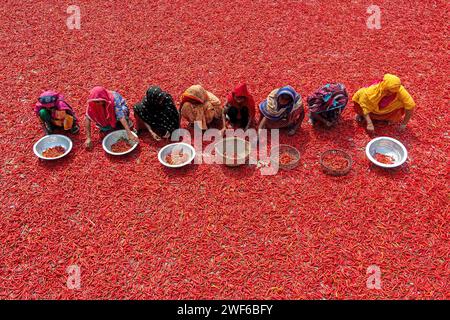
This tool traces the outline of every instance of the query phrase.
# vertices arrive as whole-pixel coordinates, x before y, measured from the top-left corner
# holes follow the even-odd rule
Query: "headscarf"
[[[115,113],[115,103],[114,96],[112,92],[107,90],[101,86],[96,86],[91,90],[88,101],[87,116],[95,122],[101,127],[109,127],[115,128],[117,121]],[[93,103],[97,101],[105,101],[105,107],[101,107]]]
[[[70,114],[74,116],[74,112],[70,105],[64,101],[64,96],[57,92],[49,90],[42,93],[38,99],[38,102],[35,104],[34,111],[38,115],[41,109],[51,109],[53,108],[58,111],[65,111]]]
[[[353,97],[352,100],[359,104],[365,114],[372,113],[385,114],[401,108],[412,109],[415,107],[415,102],[401,83],[401,81],[397,76],[390,74],[385,74],[382,81],[369,87],[358,90]],[[380,108],[380,103],[382,99],[389,96],[392,96],[389,102],[389,105]]]
[[[250,118],[254,118],[255,110],[255,102],[252,95],[249,93],[246,83],[241,83],[243,84],[240,84],[231,91],[227,96],[227,104],[231,105],[239,110],[242,106],[237,103],[235,99],[235,97],[245,97],[246,101],[244,102],[244,106],[247,107],[247,108],[249,112]]]
[[[371,90],[367,90],[366,94],[369,100],[370,100],[374,103],[378,104],[381,99],[385,96],[391,94],[389,92],[396,93],[400,90],[401,84],[401,80],[397,76],[390,74],[385,74],[382,81],[375,85],[370,87]]]
[[[344,85],[339,83],[330,83],[332,84],[327,84],[308,97],[307,101],[308,103],[308,107],[311,113],[319,113],[334,110],[340,109],[339,111],[340,113],[344,109],[348,102],[348,94]]]
[[[141,103],[134,106],[134,112],[155,131],[158,135],[163,136],[168,132],[170,133],[179,128],[179,114],[176,108],[172,97],[169,93],[162,91],[160,87],[156,86],[152,86],[147,90],[146,94]]]
[[[291,112],[295,111],[302,106],[302,100],[300,95],[290,86],[285,86],[275,91],[275,94],[271,93],[266,100],[263,101],[259,106],[260,111],[262,115],[272,121],[277,121],[288,116]],[[279,103],[279,97],[282,95],[286,95],[290,97],[290,101],[287,105],[281,106]]]
[[[201,85],[193,85],[186,90],[182,95],[180,99],[180,114],[187,119],[190,123],[196,122],[200,122],[201,129],[206,130],[208,125],[214,118],[218,119],[221,117],[222,111],[220,101],[215,95],[207,91]]]
[[[208,99],[207,91],[201,86],[199,85],[194,85],[190,87],[182,94],[180,104],[180,108],[182,107],[184,103],[189,102],[187,103],[198,104],[204,104]]]
[[[170,95],[162,91],[162,89],[158,86],[151,86],[147,91],[142,103],[146,108],[147,109],[154,109],[158,110],[164,108],[165,102],[172,102],[173,105],[173,101],[168,100],[172,100]]]

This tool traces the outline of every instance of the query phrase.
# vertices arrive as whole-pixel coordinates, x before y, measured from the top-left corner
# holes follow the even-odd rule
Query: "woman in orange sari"
[[[361,88],[354,94],[353,98],[355,111],[357,114],[356,121],[366,121],[368,131],[372,133],[375,129],[372,120],[378,120],[392,122],[401,122],[399,129],[403,131],[406,127],[413,114],[413,110],[416,106],[414,100],[402,84],[400,79],[396,76],[391,74],[385,74],[382,81],[365,88]]]
[[[207,91],[200,85],[194,85],[190,87],[182,94],[180,104],[180,113],[181,117],[186,119],[191,125],[198,124],[202,130],[206,130],[213,120],[218,120],[222,118],[222,109],[220,100],[213,94]]]

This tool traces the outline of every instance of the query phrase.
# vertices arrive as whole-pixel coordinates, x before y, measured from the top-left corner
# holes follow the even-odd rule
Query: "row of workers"
[[[92,88],[87,102],[86,119],[86,146],[91,148],[91,122],[95,123],[99,130],[105,133],[112,130],[123,129],[127,131],[129,139],[137,140],[131,131],[135,129],[138,133],[147,129],[155,140],[170,137],[171,133],[180,127],[181,119],[185,119],[191,124],[197,123],[204,131],[216,121],[218,126],[224,130],[228,128],[247,128],[256,126],[260,129],[275,129],[288,128],[288,134],[293,136],[305,117],[302,98],[291,86],[274,89],[263,102],[259,104],[259,119],[257,119],[255,101],[245,84],[241,84],[228,94],[224,106],[216,96],[199,85],[190,86],[182,95],[177,108],[172,96],[157,86],[150,87],[142,101],[134,106],[135,127],[130,118],[130,113],[125,100],[118,92],[108,90],[99,86]],[[411,118],[415,103],[397,76],[386,74],[382,80],[360,89],[352,96],[357,121],[366,121],[367,131],[374,131],[373,120],[401,122],[400,129],[404,129]],[[338,123],[340,117],[348,102],[348,94],[344,85],[339,83],[331,83],[323,86],[307,98],[310,123],[314,124],[318,123],[330,127]],[[39,98],[34,110],[40,119],[46,134],[50,134],[59,127],[76,134],[79,130],[78,120],[72,107],[66,102],[61,94],[51,91],[46,91]]]

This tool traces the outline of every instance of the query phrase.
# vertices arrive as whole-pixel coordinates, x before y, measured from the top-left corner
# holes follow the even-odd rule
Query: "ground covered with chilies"
[[[368,1],[212,1],[196,0],[148,1],[31,1],[7,0],[0,5],[0,88],[0,190],[0,299],[50,299],[143,299],[367,299],[449,299],[448,276],[449,241],[448,152],[449,145],[447,28],[448,4],[444,1],[376,1],[381,8],[381,30],[369,30],[366,25]],[[88,91],[97,84],[119,91],[131,105],[139,101],[150,84],[157,84],[177,97],[189,86],[198,82],[222,99],[238,82],[245,81],[259,102],[274,88],[290,83],[305,97],[327,81],[342,81],[351,93],[387,72],[399,75],[417,103],[417,112],[405,133],[398,132],[396,126],[377,126],[377,135],[388,135],[403,141],[410,154],[407,165],[396,171],[385,171],[370,165],[363,150],[371,138],[355,121],[351,107],[346,110],[341,124],[333,130],[315,129],[306,123],[292,139],[283,132],[280,140],[301,150],[301,165],[294,170],[263,177],[254,165],[233,169],[217,165],[194,165],[178,171],[164,170],[157,160],[157,152],[165,143],[153,141],[145,134],[136,153],[120,159],[105,156],[99,136],[94,132],[94,151],[88,152],[83,147],[85,129],[73,137],[74,150],[67,158],[53,163],[41,162],[33,155],[32,146],[43,133],[31,108],[43,89],[61,90],[83,120]],[[319,153],[331,148],[347,149],[355,163],[348,177],[330,177],[320,172]],[[81,7],[81,30],[68,30],[66,8],[73,3]],[[370,265],[381,267],[381,290],[368,290],[366,270]],[[67,287],[67,266],[78,265],[81,271],[81,288],[73,291]]]

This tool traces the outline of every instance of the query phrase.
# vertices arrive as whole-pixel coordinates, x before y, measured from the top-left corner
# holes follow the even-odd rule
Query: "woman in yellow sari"
[[[222,109],[220,100],[216,96],[199,85],[194,85],[190,87],[182,94],[180,104],[180,114],[182,118],[184,118],[191,124],[197,123],[202,130],[206,130],[211,123],[216,119],[217,120],[222,119]]]
[[[400,130],[404,130],[413,114],[413,110],[416,106],[414,100],[402,84],[400,79],[396,76],[391,74],[385,74],[382,81],[365,88],[359,89],[354,95],[352,99],[354,102],[354,107],[357,114],[357,120],[361,121],[365,120],[367,124],[367,129],[370,133],[374,131],[374,126],[372,120],[377,120],[393,122],[401,122],[400,126]]]

